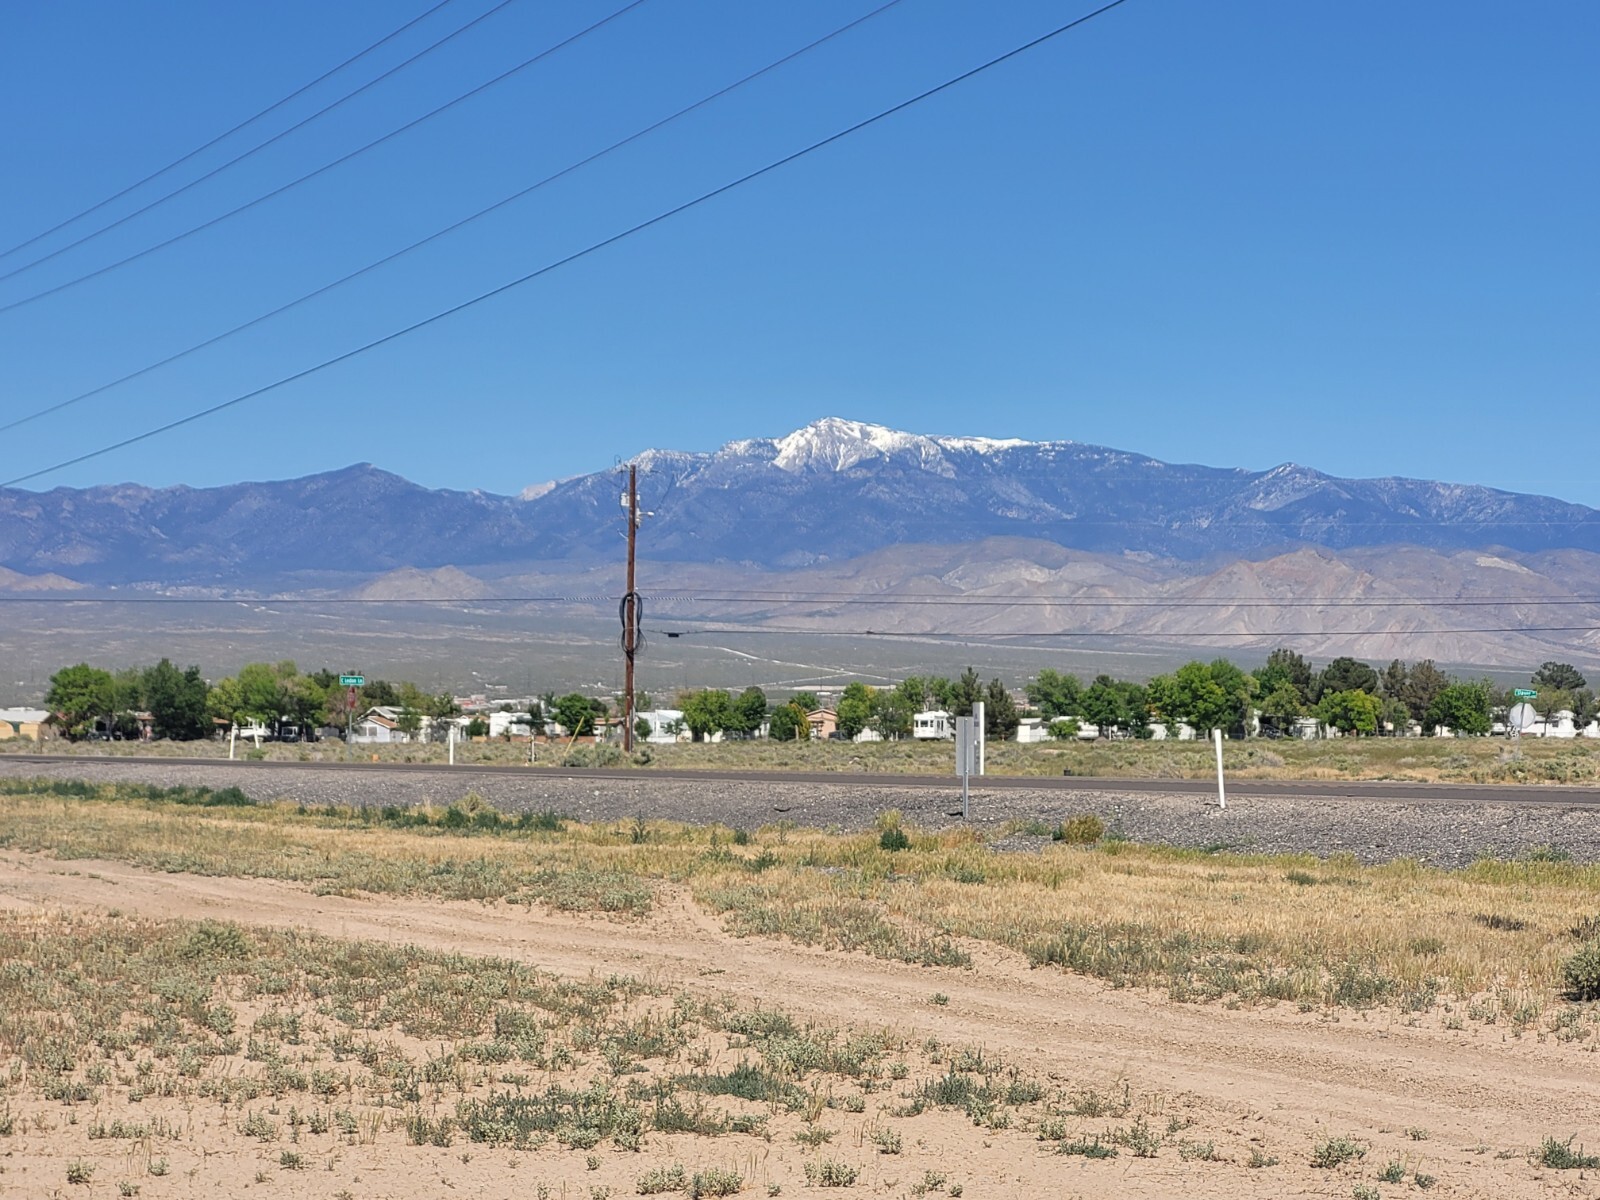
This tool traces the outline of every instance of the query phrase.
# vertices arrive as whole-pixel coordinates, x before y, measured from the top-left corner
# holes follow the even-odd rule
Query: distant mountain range
[[[1476,486],[1403,479],[1344,480],[1291,464],[1263,472],[1172,463],[1083,443],[924,436],[831,417],[779,438],[733,441],[711,454],[652,450],[639,455],[642,505],[652,513],[640,537],[648,577],[680,588],[805,587],[892,599],[899,593],[1029,598],[1026,606],[990,605],[963,618],[974,633],[1002,634],[1097,629],[1171,642],[1197,633],[1192,602],[1209,604],[1204,630],[1263,639],[1326,629],[1326,647],[1345,646],[1340,630],[1358,623],[1401,656],[1488,662],[1562,644],[1589,655],[1586,623],[1600,623],[1600,609],[1578,603],[1600,593],[1600,510]],[[34,492],[0,489],[0,595],[125,587],[267,593],[291,589],[374,598],[483,596],[542,581],[600,592],[620,590],[621,478],[615,469],[530,487],[517,497],[424,488],[365,464],[302,479],[198,489],[122,485]],[[842,619],[829,605],[779,602],[763,610],[700,604],[698,615],[810,625]],[[871,612],[873,630],[929,634],[950,620],[938,607],[890,604]],[[1175,602],[1127,612],[1085,610],[1094,597]],[[1418,634],[1443,622],[1477,631],[1421,645]],[[1344,607],[1295,609],[1260,601],[1336,597]],[[1551,634],[1502,632],[1500,627],[1537,625]]]
[[[712,454],[651,450],[639,455],[643,504],[654,513],[645,531],[644,552],[657,561],[742,563],[774,570],[845,560],[903,543],[949,544],[1019,536],[1077,550],[1196,562],[1239,556],[1261,558],[1308,545],[1330,549],[1404,545],[1444,551],[1498,548],[1530,553],[1560,549],[1600,551],[1600,511],[1553,499],[1472,486],[1403,479],[1344,480],[1291,464],[1262,472],[1179,464],[1082,443],[923,436],[830,417],[781,438],[733,441]],[[517,497],[424,488],[364,464],[301,479],[207,488],[146,488],[130,484],[37,492],[0,489],[0,566],[33,577],[51,572],[85,585],[277,586],[322,575],[355,578],[407,567],[513,568],[560,561],[615,560],[617,547],[607,533],[620,526],[619,477],[614,469],[530,488]]]

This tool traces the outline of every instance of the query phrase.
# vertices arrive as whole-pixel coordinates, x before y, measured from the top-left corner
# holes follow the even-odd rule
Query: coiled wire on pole
[[[644,618],[644,604],[642,595],[636,591],[629,591],[622,596],[619,603],[619,617],[622,625],[621,646],[628,659],[632,661],[645,647],[645,638],[642,626]],[[632,623],[630,628],[630,607],[631,609]]]

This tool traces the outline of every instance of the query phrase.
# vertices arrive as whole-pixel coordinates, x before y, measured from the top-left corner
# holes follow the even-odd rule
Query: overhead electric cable
[[[1048,630],[1004,632],[966,631],[890,631],[866,629],[848,630],[764,628],[717,628],[653,631],[669,638],[746,636],[797,636],[913,638],[979,638],[994,641],[1022,638],[1122,638],[1164,642],[1192,638],[1275,639],[1336,636],[1356,637],[1528,633],[1600,633],[1600,628],[1592,625],[1572,626],[1515,626],[1389,630],[1367,629],[1329,629],[1282,631],[1126,631]]]
[[[402,62],[292,125],[219,165],[157,198],[103,226],[0,276],[0,281],[11,279],[100,237],[222,173],[291,135],[327,113],[360,95],[458,37],[511,4],[516,0],[500,0],[492,8],[469,21]],[[107,267],[19,302],[25,304],[136,259],[152,251],[146,250]],[[184,234],[150,249],[158,249],[188,235]]]
[[[1006,607],[1038,607],[1100,609],[1122,608],[1166,610],[1236,608],[1273,610],[1358,607],[1368,609],[1579,606],[1600,607],[1600,598],[1544,599],[1449,599],[1241,601],[1226,599],[1204,601],[1116,600],[1077,597],[1057,600],[984,598],[967,602],[961,597],[944,597],[937,602],[951,608]],[[430,597],[371,597],[151,596],[0,596],[0,603],[58,604],[418,604],[615,603],[622,598],[613,592],[588,594]],[[776,602],[762,598],[701,595],[668,591],[638,594],[640,599],[662,604],[701,603],[768,605]],[[857,601],[827,601],[829,607],[846,607]],[[858,603],[876,604],[880,601],[870,600]]]
[[[1,425],[0,432],[5,432],[98,395],[186,357],[288,311],[460,229],[648,135],[834,39],[904,1],[890,0],[886,3],[728,85],[506,197],[415,242],[241,324],[119,378]]]
[[[201,154],[292,101],[380,48],[456,0],[440,0],[436,4],[317,77],[202,144],[108,197],[68,217],[51,227],[0,252],[0,259],[7,257],[90,215]]]
[[[860,131],[1050,41],[1127,2],[1123,0],[1112,0],[1092,11],[890,107],[601,240],[478,295],[362,345],[253,390],[136,435],[0,483],[0,487],[13,486],[150,439],[238,405],[346,361],[496,297],[655,226]],[[634,0],[629,9],[644,0]]]
[[[532,66],[644,4],[648,0],[631,0],[621,8],[484,83],[359,147],[274,189],[204,222],[97,269],[26,297],[0,306],[0,313],[12,311],[106,274],[180,242],[281,195],[399,136]],[[0,281],[20,272],[14,271],[9,275],[0,275]],[[515,0],[502,0],[502,5]]]

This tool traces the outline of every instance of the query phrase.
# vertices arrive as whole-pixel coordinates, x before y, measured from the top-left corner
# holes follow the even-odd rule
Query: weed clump
[[[694,1175],[689,1186],[688,1195],[694,1200],[703,1197],[721,1197],[733,1195],[739,1192],[743,1186],[743,1176],[736,1170],[720,1168],[709,1168]]]
[[[1535,1155],[1535,1159],[1540,1165],[1554,1169],[1591,1169],[1600,1168],[1600,1156],[1584,1154],[1581,1146],[1574,1150],[1573,1145],[1576,1134],[1562,1142],[1550,1135],[1544,1139]]]
[[[1052,839],[1070,845],[1091,845],[1100,841],[1105,835],[1105,826],[1102,820],[1092,814],[1080,814],[1061,823],[1051,833]]]
[[[1366,1148],[1352,1138],[1345,1136],[1338,1136],[1324,1139],[1316,1143],[1311,1158],[1311,1166],[1326,1169],[1333,1169],[1345,1163],[1363,1158],[1366,1153]]]

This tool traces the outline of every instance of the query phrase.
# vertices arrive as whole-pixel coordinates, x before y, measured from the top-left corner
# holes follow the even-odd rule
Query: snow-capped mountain
[[[1179,562],[1256,559],[1306,546],[1333,549],[1410,545],[1435,550],[1600,551],[1600,511],[1551,499],[1472,486],[1403,479],[1343,480],[1291,463],[1262,472],[1162,462],[1145,456],[1076,442],[931,436],[830,417],[779,437],[735,440],[710,453],[652,450],[637,455],[644,506],[654,514],[643,530],[640,554],[654,560],[785,568],[849,560],[895,545],[974,543],[986,538],[1023,537],[1077,551],[1142,555]],[[0,489],[0,568],[94,584],[264,584],[334,573],[348,579],[403,568],[490,567],[614,560],[621,541],[599,535],[620,525],[615,469],[527,488],[519,497],[426,489],[366,465],[303,479],[205,489],[116,486],[36,492]]]
[[[1221,554],[1258,556],[1304,544],[1334,548],[1398,544],[1450,549],[1502,546],[1529,551],[1559,548],[1600,549],[1600,513],[1582,506],[1485,488],[1405,479],[1342,480],[1291,463],[1263,472],[1162,462],[1145,456],[1076,442],[930,436],[829,417],[781,437],[737,440],[709,453],[649,451],[637,458],[646,506],[657,513],[646,537],[650,553],[661,558],[784,566],[851,558],[897,542],[952,543],[996,536],[1023,536],[1096,552],[1136,551],[1179,560],[1198,560]],[[572,480],[538,499],[554,528],[604,518],[614,504],[615,478],[609,474]]]

